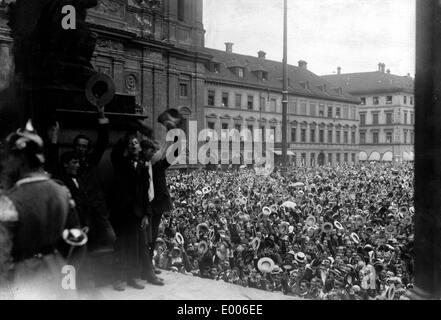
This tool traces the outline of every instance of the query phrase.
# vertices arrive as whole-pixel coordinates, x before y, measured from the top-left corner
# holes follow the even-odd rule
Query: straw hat
[[[334,225],[337,229],[341,230],[345,229],[344,228],[340,222],[338,221],[334,221]]]
[[[259,249],[261,242],[260,238],[256,237],[251,241],[251,243],[250,244],[255,251]]]
[[[259,260],[257,264],[257,268],[263,273],[271,273],[273,270],[275,266],[275,265],[274,261],[271,258],[265,257]]]
[[[330,233],[334,229],[333,226],[330,222],[325,222],[327,223],[323,223],[321,228],[322,232],[326,233]]]
[[[184,239],[181,233],[177,232],[176,231],[175,238],[176,242],[180,245],[184,244]]]
[[[265,216],[269,216],[271,213],[271,209],[268,207],[266,206],[262,208],[262,212]]]
[[[198,249],[200,249],[204,255],[207,251],[208,251],[209,247],[208,243],[205,241],[200,241],[198,245]]]
[[[357,245],[360,241],[360,240],[359,236],[355,233],[351,233],[350,238],[351,236],[351,238]]]
[[[295,254],[295,260],[300,263],[305,263],[306,261],[306,256],[303,252],[299,252]]]
[[[316,220],[315,216],[309,215],[311,216],[308,216],[306,220],[306,224],[309,226],[312,226],[316,224]]]

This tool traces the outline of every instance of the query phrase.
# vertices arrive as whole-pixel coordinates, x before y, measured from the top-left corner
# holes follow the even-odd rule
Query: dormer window
[[[262,80],[268,80],[268,72],[263,71],[262,74]]]
[[[239,67],[237,68],[236,69],[236,73],[238,77],[243,78],[244,76],[244,69]]]
[[[220,73],[220,63],[213,63],[212,69],[214,73]]]
[[[305,89],[309,89],[309,85],[308,81],[301,81],[300,83],[299,81],[299,85]]]

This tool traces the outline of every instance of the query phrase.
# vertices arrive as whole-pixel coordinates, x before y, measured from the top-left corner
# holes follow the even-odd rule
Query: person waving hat
[[[274,261],[270,258],[266,257],[260,258],[257,264],[257,267],[259,271],[265,274],[267,273],[271,273],[273,270],[275,266],[275,265]]]

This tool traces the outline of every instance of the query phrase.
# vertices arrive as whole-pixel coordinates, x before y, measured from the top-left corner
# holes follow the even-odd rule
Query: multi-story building
[[[252,131],[256,129],[273,129],[275,145],[274,153],[281,156],[283,63],[267,60],[264,52],[260,51],[256,57],[233,53],[232,43],[226,43],[226,51],[207,49],[203,51],[213,57],[207,66],[204,100],[206,128],[214,129],[221,136],[221,129],[248,129]],[[358,161],[359,120],[357,114],[358,99],[349,95],[340,87],[331,85],[307,69],[307,63],[300,60],[298,66],[288,66],[289,101],[288,106],[288,154],[293,164],[310,166],[341,163],[354,163]]]
[[[414,161],[414,123],[415,119],[414,106],[414,82],[410,75],[404,76],[392,75],[389,70],[385,70],[385,64],[379,63],[378,71],[346,74],[341,73],[338,67],[338,74],[322,76],[335,86],[340,86],[353,95],[360,99],[360,104],[358,111],[360,122],[359,138],[360,144],[359,160],[380,161]]]
[[[98,37],[92,62],[96,70],[112,77],[118,94],[134,96],[139,107],[139,112],[148,117],[148,122],[158,131],[162,131],[163,127],[156,123],[157,116],[168,108],[176,108],[181,110],[187,120],[195,120],[203,124],[204,105],[203,100],[205,64],[208,58],[202,51],[204,38],[202,0],[156,0],[152,1],[136,0],[100,0],[96,7],[88,10],[87,20],[91,29]],[[12,41],[7,23],[6,5],[8,1],[0,0],[0,89],[6,86],[13,70]]]

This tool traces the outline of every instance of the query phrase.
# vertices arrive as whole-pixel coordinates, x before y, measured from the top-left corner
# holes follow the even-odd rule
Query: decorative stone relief
[[[128,74],[125,79],[125,85],[128,92],[133,93],[137,91],[137,79],[135,75],[133,74]]]

